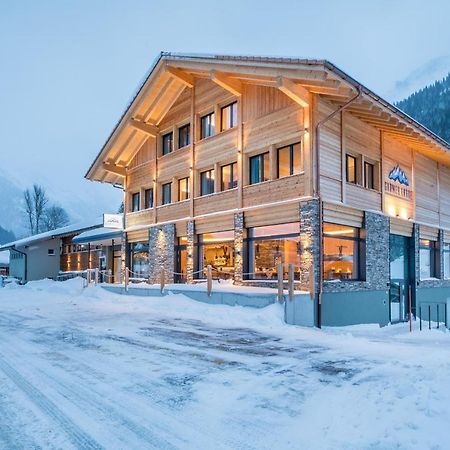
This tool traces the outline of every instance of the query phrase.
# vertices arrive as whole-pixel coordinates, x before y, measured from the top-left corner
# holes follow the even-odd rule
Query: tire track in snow
[[[0,354],[0,369],[19,389],[23,391],[32,402],[48,416],[61,427],[68,436],[71,441],[77,448],[85,450],[99,450],[104,449],[99,444],[80,428],[68,417],[49,399],[24,378],[21,374],[5,361],[3,354]]]

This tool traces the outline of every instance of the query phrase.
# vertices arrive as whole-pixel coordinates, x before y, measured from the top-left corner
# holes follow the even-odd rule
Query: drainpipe
[[[15,247],[12,247],[12,249],[18,253],[23,255],[24,257],[25,266],[24,269],[24,278],[22,281],[25,283],[27,280],[27,255],[26,253],[19,250]]]
[[[320,128],[327,122],[343,111],[362,96],[362,91],[359,85],[357,94],[336,110],[317,123],[315,127],[315,139],[316,161],[316,177],[315,195],[319,202],[319,276],[316,300],[316,326],[321,329],[321,310],[323,286],[323,205],[321,196],[320,185]]]

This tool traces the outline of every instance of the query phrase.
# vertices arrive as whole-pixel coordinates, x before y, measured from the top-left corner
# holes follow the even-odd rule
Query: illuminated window
[[[148,278],[149,274],[149,246],[148,242],[137,242],[130,244],[130,258],[132,274],[131,273],[131,278]]]
[[[357,158],[351,155],[347,154],[346,157],[346,180],[348,183],[357,184]]]
[[[186,124],[178,129],[178,147],[181,148],[190,145],[190,124]]]
[[[323,267],[325,280],[363,280],[365,276],[364,270],[365,252],[365,242],[361,235],[362,229],[352,227],[328,223],[324,223],[324,227],[323,231],[324,235],[324,245],[323,252],[324,260]]]
[[[365,163],[364,161],[364,187],[368,189],[375,189],[375,168],[374,164],[372,164],[366,161]]]
[[[277,151],[277,177],[279,178],[296,174],[299,174],[301,171],[301,143],[297,143],[291,145],[280,148]]]
[[[178,181],[178,200],[181,201],[189,199],[189,178],[187,177],[179,180]]]
[[[132,212],[135,212],[140,210],[140,193],[138,192],[132,194]]]
[[[221,190],[223,191],[237,187],[237,163],[233,163],[231,164],[225,165],[221,167]]]
[[[246,239],[247,251],[246,272],[250,274],[248,278],[253,279],[277,279],[278,265],[283,263],[283,278],[287,278],[289,264],[294,264],[294,277],[299,280],[300,244],[299,229],[299,223],[295,222],[279,225],[255,227],[248,230],[248,238]]]
[[[146,209],[153,208],[153,189],[151,188],[145,190],[144,195],[145,207]]]
[[[224,131],[231,128],[235,127],[237,124],[237,102],[233,102],[233,103],[221,108],[221,131]]]
[[[435,278],[439,278],[439,254],[437,242],[429,240],[422,239],[421,238],[419,248],[420,274],[420,279]]]
[[[215,181],[214,169],[210,169],[212,170],[205,171],[200,174],[200,187],[201,191],[200,194],[201,196],[210,194],[214,193],[214,179]]]
[[[202,139],[215,135],[215,115],[212,111],[212,113],[206,115],[200,118],[200,131],[201,139]]]
[[[222,278],[232,278],[234,271],[234,231],[223,231],[225,232],[209,233],[198,235],[197,243],[198,269],[200,272],[199,277],[202,278],[206,276],[206,270],[208,265],[211,265],[214,269],[213,274],[215,277],[219,276]]]
[[[172,200],[171,199],[171,193],[172,183],[170,182],[162,185],[162,203],[163,205],[170,204]]]
[[[170,154],[173,150],[173,131],[162,136],[162,155]]]
[[[250,172],[249,177],[250,184],[254,184],[269,180],[269,152],[267,152],[262,154],[254,156],[249,159]]]

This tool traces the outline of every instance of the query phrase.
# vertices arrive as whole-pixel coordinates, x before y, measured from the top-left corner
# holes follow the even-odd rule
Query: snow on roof
[[[58,237],[60,237],[82,231],[101,227],[103,223],[102,218],[93,222],[85,223],[77,223],[39,234],[31,236],[8,243],[4,244],[0,246],[0,251],[7,250],[11,248],[28,246],[35,243],[52,239]]]
[[[86,243],[90,242],[103,240],[112,239],[116,237],[121,237],[123,232],[122,230],[102,227],[94,229],[82,232],[72,239],[72,243]]]

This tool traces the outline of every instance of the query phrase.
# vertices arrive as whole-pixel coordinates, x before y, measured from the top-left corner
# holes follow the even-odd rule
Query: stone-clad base
[[[175,263],[175,224],[167,224],[150,228],[149,235],[149,279],[150,283],[159,283],[161,278],[161,274],[164,270],[166,284],[174,282]]]

